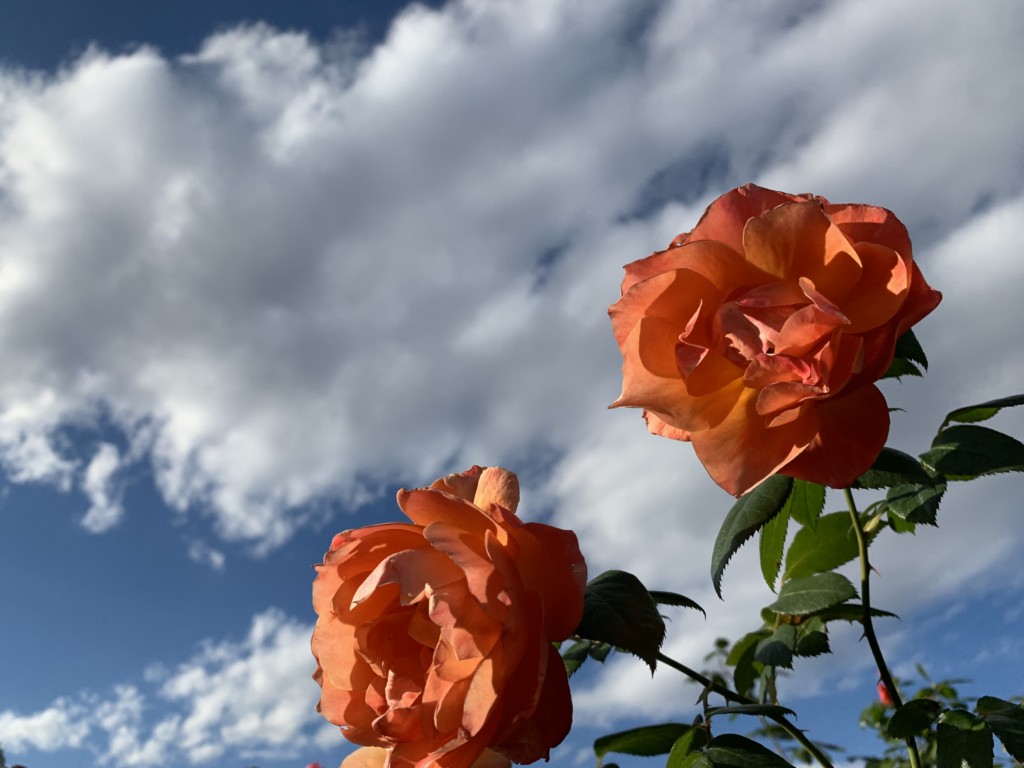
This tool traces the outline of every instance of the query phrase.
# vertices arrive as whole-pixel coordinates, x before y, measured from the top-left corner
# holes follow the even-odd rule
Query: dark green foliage
[[[775,590],[775,585],[782,562],[790,517],[789,513],[784,509],[761,529],[760,538],[760,563],[763,577],[770,589]]]
[[[797,639],[797,631],[795,626],[788,624],[783,624],[775,629],[771,635],[758,643],[755,653],[755,659],[765,665],[788,668],[792,668],[792,661]]]
[[[941,431],[933,441],[931,449],[922,455],[921,460],[928,469],[951,480],[968,480],[985,475],[1024,470],[1024,444],[1012,437],[989,428],[970,424],[951,426]]]
[[[584,613],[576,634],[583,638],[610,644],[636,655],[647,663],[653,673],[660,648],[665,636],[665,623],[651,594],[634,575],[621,571],[608,571],[596,577],[587,584],[584,600]]]
[[[651,756],[669,753],[678,739],[696,726],[678,723],[666,723],[635,728],[600,737],[593,744],[594,751],[599,759],[612,752],[639,756]]]
[[[845,602],[858,596],[856,590],[846,577],[834,572],[828,572],[790,580],[780,589],[778,599],[767,608],[774,613],[795,616],[810,614],[827,609]]]
[[[873,489],[886,488],[906,484],[927,484],[931,482],[931,478],[923,468],[918,460],[908,454],[885,446],[870,469],[855,481],[854,488]]]
[[[718,596],[722,598],[721,585],[721,578],[725,568],[733,554],[752,536],[781,511],[789,496],[794,482],[792,478],[782,475],[774,475],[763,482],[736,502],[727,514],[714,544],[711,568],[712,582]]]
[[[799,479],[795,479],[789,496],[782,511],[801,525],[810,528],[814,527],[824,508],[824,503],[826,496],[826,490],[824,486]]]
[[[890,488],[882,507],[889,515],[909,523],[935,525],[938,509],[947,485],[944,482],[937,481],[929,484],[912,484],[900,485]]]
[[[796,533],[787,553],[783,581],[829,571],[858,557],[858,545],[854,534],[850,515],[844,512],[826,515],[820,519],[814,529],[804,528]]]
[[[1003,745],[1007,752],[1017,761],[1024,762],[1024,707],[995,697],[983,696],[977,702],[976,709]]]
[[[680,736],[672,746],[666,764],[666,768],[684,768],[684,766],[694,766],[703,765],[702,760],[710,767],[710,761],[700,752],[707,744],[707,731],[702,727],[694,726]]]
[[[921,734],[927,730],[942,712],[942,705],[932,699],[915,699],[908,702],[894,712],[885,730],[885,736],[894,739],[900,739]]]
[[[889,368],[882,378],[898,378],[905,375],[922,376],[928,365],[927,359],[923,350],[912,330],[907,330],[897,341],[894,358]]]
[[[959,408],[947,414],[941,426],[940,431],[952,422],[974,423],[986,420],[994,416],[1003,408],[1024,405],[1024,393],[1012,396],[991,400],[978,404]]]
[[[699,611],[706,616],[706,612],[698,603],[687,597],[678,593],[656,590],[650,590],[649,593],[651,597],[657,604],[678,607],[684,607],[693,609]]]
[[[751,739],[734,734],[724,734],[713,739],[706,749],[704,754],[708,757],[714,766],[720,766],[732,768],[791,768],[791,764],[780,756]]]
[[[943,712],[937,720],[937,768],[993,768],[993,737],[989,726],[980,718],[962,709]]]

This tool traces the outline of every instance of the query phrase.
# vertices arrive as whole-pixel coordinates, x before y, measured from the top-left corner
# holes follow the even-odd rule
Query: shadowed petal
[[[701,461],[715,482],[736,497],[744,494],[799,455],[813,439],[817,430],[817,418],[812,410],[807,410],[801,418],[781,426],[768,428],[764,417],[756,412],[757,390],[745,389],[726,418],[715,427],[691,434],[691,441]]]
[[[875,386],[857,388],[848,394],[821,402],[816,409],[819,422],[819,433],[808,449],[782,470],[787,475],[832,487],[846,487],[871,467],[885,443],[889,429],[889,413],[884,397]]]

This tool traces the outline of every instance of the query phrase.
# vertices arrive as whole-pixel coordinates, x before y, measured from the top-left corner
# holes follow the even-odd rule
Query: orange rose
[[[468,768],[489,748],[518,763],[529,763],[545,757],[568,734],[572,710],[566,672],[553,643],[572,635],[582,616],[586,567],[574,533],[536,523],[522,523],[514,514],[520,497],[517,476],[503,468],[477,468],[433,482],[430,488],[398,492],[398,505],[413,523],[383,524],[340,533],[334,539],[313,584],[313,601],[318,618],[311,645],[319,666],[314,676],[323,689],[318,710],[356,744],[388,748],[387,766]]]
[[[626,266],[621,298],[609,310],[615,335],[624,358],[622,394],[613,406],[642,407],[650,432],[690,442],[713,480],[732,494],[740,496],[776,472],[835,487],[845,487],[872,465],[888,437],[889,421],[886,400],[874,385],[892,362],[897,338],[936,307],[942,295],[928,286],[914,261],[906,228],[889,210],[852,204],[834,205],[819,197],[781,193],[747,184],[713,201],[693,231],[676,237],[669,248]]]
[[[379,747],[361,747],[350,754],[343,760],[339,768],[385,768],[389,755],[389,750]],[[509,768],[510,762],[507,758],[487,748],[478,759],[472,764],[471,768]]]

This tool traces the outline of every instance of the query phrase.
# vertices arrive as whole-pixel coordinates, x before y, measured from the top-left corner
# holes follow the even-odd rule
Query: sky
[[[474,0],[427,4],[332,1],[147,3],[4,0],[0,5],[0,581],[0,741],[9,761],[38,766],[335,766],[349,747],[315,712],[309,583],[335,531],[399,518],[393,493],[475,465],[501,465],[520,473],[523,517],[575,529],[592,574],[616,567],[698,600],[709,614],[672,613],[666,652],[697,667],[715,639],[757,629],[756,609],[770,601],[753,549],[739,552],[724,576],[724,602],[713,595],[708,574],[712,540],[732,500],[708,478],[687,445],[649,436],[637,411],[606,409],[619,393],[621,360],[606,320],[626,263],[664,247],[726,189],[745,183],[889,207],[909,226],[919,265],[945,301],[916,331],[932,362],[927,377],[883,384],[894,415],[890,446],[921,453],[948,409],[1024,390],[1019,295],[1024,278],[1019,232],[1024,216],[1024,6],[1015,0],[846,0],[756,4],[685,0]],[[874,603],[903,617],[880,625],[881,640],[899,676],[923,662],[933,675],[972,678],[967,694],[1024,694],[1020,475],[1003,475],[949,490],[936,528],[876,542]],[[577,727],[552,762],[590,766],[589,742],[606,729],[692,717],[697,689],[621,656],[573,680]],[[782,693],[812,737],[869,750],[855,714],[872,700],[876,675],[854,628],[832,635],[837,658],[807,661],[783,682]],[[1005,411],[992,426],[1024,437],[1024,414]]]

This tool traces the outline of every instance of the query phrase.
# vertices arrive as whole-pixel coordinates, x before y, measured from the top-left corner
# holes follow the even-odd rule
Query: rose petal
[[[498,467],[490,467],[482,471],[473,501],[474,505],[486,512],[490,509],[492,504],[496,504],[511,512],[515,512],[520,500],[520,490],[517,476],[508,470]]]
[[[817,418],[812,409],[804,412],[799,420],[770,429],[756,409],[758,390],[745,389],[724,421],[714,427],[691,434],[691,441],[701,461],[715,482],[735,496],[742,495],[784,466],[802,452],[813,439],[817,430]]]
[[[653,434],[663,436],[672,439],[689,442],[690,438],[690,432],[673,426],[667,423],[662,417],[650,410],[645,410],[643,415],[649,431]]]
[[[818,435],[805,451],[781,471],[796,478],[833,487],[846,487],[871,467],[885,443],[889,429],[889,416],[887,404],[881,392],[873,386],[859,388],[841,396],[821,402],[816,408],[819,424]]]
[[[622,349],[624,361],[623,372],[623,387],[621,395],[610,407],[635,406],[651,407],[667,414],[679,408],[681,401],[689,398],[684,381],[681,377],[676,358],[676,346],[678,342],[678,326],[661,318],[645,316],[631,332]]]
[[[349,754],[341,763],[340,768],[384,768],[388,754],[388,750],[381,747],[362,747]]]
[[[844,313],[850,318],[850,326],[845,332],[852,334],[859,334],[888,322],[893,318],[905,302],[909,286],[911,271],[906,260],[893,250],[873,243],[859,243],[856,248],[864,265],[864,272],[857,286],[843,302]]]
[[[687,242],[685,247],[674,246],[625,266],[626,275],[620,290],[624,295],[638,283],[662,274],[683,269],[701,276],[720,289],[740,284],[756,285],[765,282],[767,276],[745,260],[740,247],[733,248],[723,243],[710,240]]]
[[[748,222],[743,231],[744,251],[746,258],[754,265],[777,278],[795,282],[802,277],[809,278],[821,293],[830,298],[834,292],[845,292],[850,284],[858,281],[862,270],[856,250],[840,229],[831,222],[817,202],[786,203]]]
[[[836,205],[826,204],[824,210],[829,219],[840,228],[852,243],[875,243],[887,247],[909,259],[913,255],[910,237],[904,225],[893,213],[883,208],[869,205],[849,204]]]
[[[365,600],[379,587],[390,584],[399,585],[400,601],[402,605],[408,605],[423,599],[425,586],[429,585],[435,590],[462,579],[465,574],[443,553],[431,548],[420,548],[402,551],[385,558],[363,581],[352,598],[352,604],[357,605]]]
[[[488,557],[484,541],[474,538],[457,527],[444,523],[432,523],[424,529],[424,536],[438,552],[447,555],[465,580],[470,595],[494,618],[499,621],[505,621],[509,608],[499,598],[499,594],[506,586],[498,577],[494,565]]]
[[[411,520],[422,527],[434,522],[447,523],[461,528],[473,536],[482,540],[487,531],[494,531],[494,525],[490,518],[470,502],[426,489],[420,489],[409,491],[402,489],[397,494],[398,505]]]
[[[546,672],[543,676],[543,686],[537,698],[539,706],[533,716],[516,720],[505,732],[498,735],[496,748],[516,763],[527,764],[542,759],[548,759],[550,748],[561,743],[570,731],[572,719],[572,703],[564,664],[556,649],[549,646],[545,651]]]
[[[526,589],[540,597],[544,607],[545,634],[549,640],[558,641],[568,638],[577,629],[583,613],[583,597],[587,580],[587,569],[575,533],[540,523],[524,524],[522,531],[517,531],[515,537],[520,546],[519,569]]]
[[[753,184],[747,184],[722,195],[710,205],[692,232],[675,238],[674,244],[696,240],[707,240],[720,242],[742,254],[743,248],[742,234],[744,225],[750,218],[758,216],[787,202],[802,201],[817,199],[810,195],[793,195],[763,188]]]

